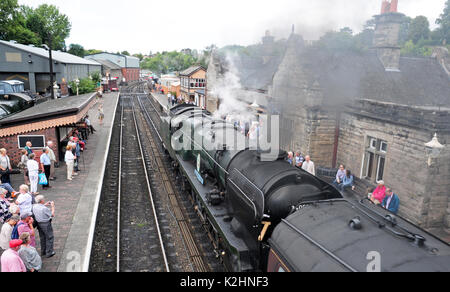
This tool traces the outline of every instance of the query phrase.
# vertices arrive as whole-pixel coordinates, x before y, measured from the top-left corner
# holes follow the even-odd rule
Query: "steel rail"
[[[171,272],[170,271],[169,265],[166,253],[161,231],[154,201],[153,193],[151,189],[151,185],[149,180],[149,176],[146,165],[145,166],[146,161],[145,159],[143,147],[141,142],[140,131],[138,126],[135,112],[134,99],[133,97],[132,102],[132,111],[137,137],[139,147],[140,151],[147,184],[147,187],[152,208],[156,227],[159,239],[161,250],[163,256],[165,267],[167,272]]]
[[[161,175],[164,182],[163,185],[168,195],[170,203],[174,211],[176,220],[185,245],[187,246],[190,259],[194,264],[197,269],[197,272],[208,272],[209,270],[208,265],[204,261],[201,255],[201,253],[192,234],[188,225],[188,221],[183,213],[174,190],[173,182],[169,180],[167,168],[163,164],[159,151],[150,132],[149,134],[149,138],[151,145],[152,152],[157,161],[157,163],[160,167]],[[154,130],[158,133],[150,115],[139,97],[138,98],[141,109],[143,109],[144,118],[147,122],[151,121]]]
[[[118,196],[117,201],[118,199],[117,216],[117,241],[116,272],[120,272],[120,239],[121,217],[121,186],[122,182],[121,177],[122,167],[123,137],[123,117],[124,107],[122,102],[121,112],[120,125],[120,135],[119,150],[119,154],[118,185]]]

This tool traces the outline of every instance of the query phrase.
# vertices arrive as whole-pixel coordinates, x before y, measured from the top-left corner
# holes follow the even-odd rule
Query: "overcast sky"
[[[185,48],[201,49],[213,43],[219,46],[234,44],[246,45],[259,42],[267,29],[280,39],[289,36],[292,24],[295,24],[297,32],[302,34],[305,39],[316,39],[326,31],[348,26],[356,31],[360,31],[364,22],[380,12],[382,0],[214,0],[125,0],[80,0],[76,1],[58,0],[19,0],[19,3],[35,7],[44,3],[57,5],[61,12],[68,15],[72,23],[72,32],[66,44],[77,43],[82,45],[87,49],[97,49],[116,52],[126,50],[132,53],[144,53],[174,50]],[[446,0],[399,0],[399,11],[409,16],[426,15],[434,29],[435,21],[443,11]]]

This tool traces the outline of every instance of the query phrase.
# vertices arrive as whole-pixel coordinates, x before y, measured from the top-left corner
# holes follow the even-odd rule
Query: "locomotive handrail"
[[[285,219],[282,219],[282,222],[295,231],[310,242],[311,243],[316,246],[340,264],[352,272],[359,272],[349,264],[347,263],[332,252],[323,246],[318,242],[312,238],[295,226]]]
[[[255,211],[255,215],[254,217],[256,221],[258,217],[256,205],[255,204],[243,191],[232,179],[228,178],[228,181],[232,183],[241,193],[247,200],[249,202],[253,205],[254,213]]]

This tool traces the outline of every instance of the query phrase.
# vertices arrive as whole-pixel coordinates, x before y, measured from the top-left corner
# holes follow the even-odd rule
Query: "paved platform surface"
[[[168,97],[165,95],[158,93],[152,92],[151,95],[161,106],[165,111],[167,111],[172,107],[171,104],[169,108],[168,104]]]
[[[56,213],[53,222],[55,237],[55,257],[48,259],[44,258],[42,272],[70,272],[87,271],[90,247],[92,241],[96,218],[96,214],[100,195],[113,121],[119,93],[103,94],[99,102],[103,103],[105,116],[103,126],[99,125],[97,110],[98,104],[91,108],[89,112],[92,124],[97,131],[89,137],[86,148],[80,160],[80,174],[70,182],[66,178],[66,167],[64,163],[60,163],[60,167],[55,172],[56,180],[50,182],[52,188],[44,191],[39,189],[40,194],[45,196],[46,200],[55,202]],[[12,177],[13,186],[16,190],[23,182],[23,175],[16,175]],[[37,247],[40,252],[38,234],[36,230]]]

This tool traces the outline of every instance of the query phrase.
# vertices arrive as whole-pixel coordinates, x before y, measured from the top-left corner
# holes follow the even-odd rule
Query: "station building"
[[[33,149],[38,158],[42,153],[42,148],[46,145],[47,141],[54,141],[54,146],[53,150],[59,162],[64,160],[65,147],[69,137],[75,129],[84,127],[82,121],[86,116],[90,108],[95,104],[96,98],[96,93],[89,94],[47,101],[24,111],[4,119],[0,120],[0,148],[6,149],[13,165],[15,166],[20,162],[21,156],[20,150],[24,149],[26,141],[31,141],[33,145]]]
[[[139,81],[140,77],[140,60],[136,57],[123,55],[119,54],[109,53],[105,52],[86,56],[85,59],[90,60],[101,62],[102,61],[108,61],[120,67],[122,78],[125,78],[125,81]]]
[[[50,77],[49,52],[42,48],[39,48],[32,45],[25,45],[19,44],[14,41],[0,41],[0,80],[18,80],[25,83],[25,89],[35,93],[44,93],[50,85]],[[102,69],[100,64],[94,61],[81,58],[64,52],[56,51],[52,51],[54,79],[61,86],[61,90],[67,89],[66,84],[78,78],[85,78],[94,73],[98,72],[100,73]]]
[[[270,82],[254,85],[267,92],[267,102],[270,112],[280,116],[280,147],[285,150],[299,151],[305,155],[310,155],[318,167],[333,168],[343,163],[355,176],[359,189],[359,195],[366,196],[367,188],[373,189],[377,181],[382,180],[401,198],[400,215],[428,230],[447,237],[450,233],[450,56],[447,48],[435,47],[432,57],[403,57],[398,43],[402,14],[397,12],[397,1],[392,1],[390,5],[383,1],[382,13],[376,17],[377,23],[373,48],[367,52],[341,51],[333,52],[310,45],[294,31],[286,43],[286,47],[278,64],[274,67],[268,66],[264,76],[258,78],[246,68],[263,68],[269,64],[264,58],[255,58],[247,64],[243,56],[242,83],[247,85],[250,80],[270,80]],[[219,78],[223,77],[227,64],[213,59],[208,69],[208,89]],[[218,100],[213,104],[213,96],[208,93],[208,100],[212,109],[224,101]],[[437,142],[430,143],[436,134],[442,148]],[[440,146],[429,148],[429,144]]]

